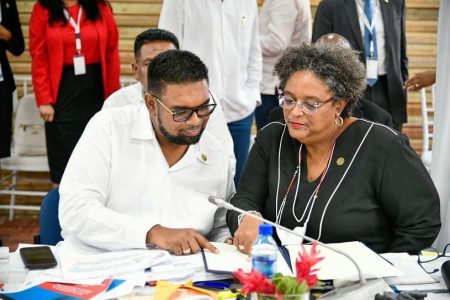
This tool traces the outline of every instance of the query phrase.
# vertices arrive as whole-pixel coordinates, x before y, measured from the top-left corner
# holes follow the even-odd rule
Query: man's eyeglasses
[[[192,117],[193,113],[195,112],[199,118],[205,118],[212,114],[217,105],[217,104],[214,98],[211,93],[210,93],[213,103],[211,104],[206,104],[199,107],[195,109],[184,109],[172,111],[165,105],[164,105],[158,97],[152,94],[151,96],[155,98],[158,102],[162,106],[173,116],[173,120],[176,122],[184,122],[188,120]]]
[[[332,97],[324,101],[320,101],[300,100],[295,100],[291,98],[284,95],[280,95],[278,99],[279,99],[280,106],[284,109],[289,110],[293,110],[297,104],[301,110],[306,113],[314,113],[321,107],[327,103],[330,102],[336,98]]]
[[[439,271],[439,269],[434,269],[430,271],[427,270],[422,264],[436,260],[439,258],[444,257],[450,257],[450,244],[447,244],[444,249],[443,253],[439,253],[435,248],[431,247],[423,249],[419,252],[418,259],[418,263],[426,273],[431,274],[435,273]]]

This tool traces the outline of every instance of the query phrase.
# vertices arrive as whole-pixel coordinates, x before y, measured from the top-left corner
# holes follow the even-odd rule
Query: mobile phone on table
[[[54,267],[58,264],[51,250],[48,246],[38,246],[36,247],[25,247],[20,249],[20,254],[25,266],[30,270],[37,269],[45,269]]]

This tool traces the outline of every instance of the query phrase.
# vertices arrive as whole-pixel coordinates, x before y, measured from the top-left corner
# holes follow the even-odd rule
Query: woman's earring
[[[342,126],[344,121],[342,117],[339,115],[334,121],[336,126],[340,127]]]

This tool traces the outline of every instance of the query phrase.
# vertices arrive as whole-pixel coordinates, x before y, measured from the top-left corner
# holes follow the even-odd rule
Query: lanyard
[[[80,29],[82,10],[82,6],[80,6],[78,13],[78,18],[77,23],[75,23],[74,19],[71,17],[67,9],[64,9],[64,12],[65,16],[69,23],[75,30],[75,41],[77,53],[80,55],[81,53],[81,44]]]
[[[319,191],[321,186],[328,171],[334,150],[337,135],[339,131],[338,131],[334,139],[333,143],[327,153],[327,154],[331,154],[328,159],[327,166],[325,170],[322,174],[319,183],[311,195],[308,201],[305,209],[301,218],[297,218],[295,211],[295,207],[299,188],[300,182],[300,176],[298,176],[296,191],[292,208],[293,214],[296,221],[300,223],[304,217],[306,212],[307,212],[310,205],[311,204],[306,222],[308,222],[309,218],[311,214],[314,203],[318,196]],[[276,216],[276,223],[281,224],[281,217],[283,213],[287,198],[288,195],[291,190],[293,183],[297,176],[301,171],[302,152],[302,148],[303,144],[301,144],[299,151],[299,163],[288,186],[287,190],[284,196],[278,213]]]
[[[369,51],[371,54],[374,53],[374,40],[372,36],[375,28],[375,23],[376,17],[378,10],[376,9],[373,10],[372,19],[370,23],[369,22],[367,17],[363,9],[359,3],[357,6],[359,12],[362,17],[363,22],[365,27],[369,32],[371,37],[370,38],[370,49]]]

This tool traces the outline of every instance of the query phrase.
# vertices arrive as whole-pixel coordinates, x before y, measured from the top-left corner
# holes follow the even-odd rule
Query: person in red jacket
[[[120,66],[118,48],[118,30],[110,7],[105,0],[38,0],[33,9],[29,26],[29,43],[32,60],[32,79],[37,103],[41,116],[46,123],[46,135],[47,151],[52,181],[56,187],[60,181],[70,156],[89,119],[101,108],[105,99],[120,87]]]

